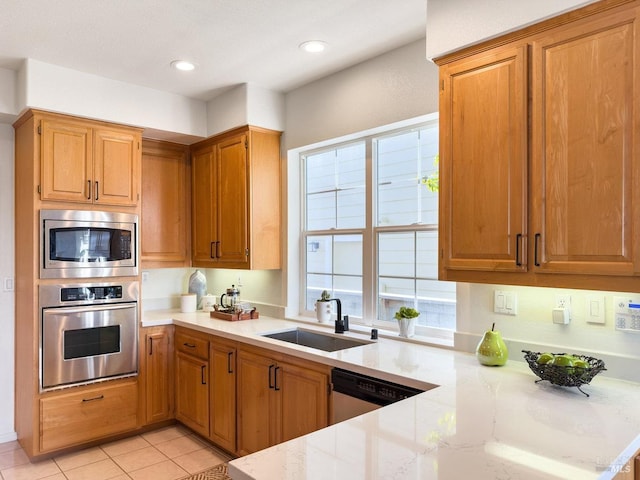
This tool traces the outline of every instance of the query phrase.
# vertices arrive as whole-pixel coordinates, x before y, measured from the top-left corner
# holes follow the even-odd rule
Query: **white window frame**
[[[315,320],[315,311],[306,309],[306,248],[304,248],[305,209],[304,198],[305,173],[302,166],[301,155],[308,155],[359,141],[366,140],[366,206],[368,210],[375,207],[373,202],[374,188],[372,138],[389,135],[413,128],[417,129],[425,124],[438,120],[438,114],[434,113],[412,119],[290,150],[288,154],[288,185],[286,190],[288,211],[288,265],[286,278],[287,304],[285,310],[285,317],[309,320]],[[393,231],[415,231],[421,229],[414,226],[408,227],[373,227],[374,215],[366,215],[366,223],[364,229],[355,229],[314,231],[313,234],[362,233],[363,237],[363,310],[362,325],[387,330],[394,334],[397,330],[397,326],[391,322],[377,320],[376,292],[377,288],[377,244],[377,236],[376,232]],[[416,328],[417,335],[426,337],[439,343],[452,345],[454,330],[429,327]]]

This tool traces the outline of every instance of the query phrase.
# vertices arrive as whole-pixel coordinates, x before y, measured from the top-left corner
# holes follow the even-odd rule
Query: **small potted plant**
[[[318,322],[325,323],[330,321],[331,315],[330,293],[326,290],[323,290],[321,294],[321,298],[316,301],[315,305],[316,317]]]
[[[402,306],[399,310],[395,313],[394,318],[398,320],[399,328],[400,331],[399,336],[407,338],[414,336],[415,332],[415,323],[416,319],[420,314],[416,309],[409,307]]]

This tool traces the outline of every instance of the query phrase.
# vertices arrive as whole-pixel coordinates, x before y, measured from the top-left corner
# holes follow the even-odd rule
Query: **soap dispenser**
[[[477,346],[476,353],[477,358],[480,364],[488,366],[504,366],[508,358],[508,349],[499,331],[494,331],[495,323],[493,323],[491,331],[486,331],[482,339]]]

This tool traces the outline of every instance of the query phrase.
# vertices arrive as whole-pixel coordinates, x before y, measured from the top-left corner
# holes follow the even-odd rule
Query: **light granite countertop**
[[[583,388],[591,397],[587,397],[575,388],[556,387],[546,382],[534,383],[537,378],[523,361],[509,360],[505,367],[487,367],[479,365],[474,355],[386,338],[364,346],[330,353],[262,337],[259,334],[297,327],[328,330],[328,326],[269,318],[236,322],[211,319],[207,313],[152,312],[143,312],[143,326],[173,323],[205,332],[417,387],[439,386],[419,395],[230,462],[228,471],[234,480],[306,479],[310,480],[429,479],[610,479],[640,447],[640,384],[598,376]],[[347,332],[346,336],[367,339],[369,335]],[[521,352],[511,352],[511,358],[522,360]]]

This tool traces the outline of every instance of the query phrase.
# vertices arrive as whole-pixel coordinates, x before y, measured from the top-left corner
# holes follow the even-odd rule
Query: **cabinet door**
[[[440,219],[441,277],[448,270],[475,270],[523,272],[527,269],[525,242],[527,231],[527,73],[526,48],[521,47],[500,49],[446,65],[441,69],[440,116]]]
[[[100,128],[95,130],[94,137],[95,148],[94,153],[94,178],[93,195],[94,203],[101,204],[127,206],[135,206],[138,201],[140,174],[141,143],[140,134],[124,130]]]
[[[145,389],[146,423],[152,423],[173,418],[173,383],[172,341],[170,329],[160,327],[145,335]]]
[[[180,352],[176,353],[176,375],[175,379],[176,397],[176,418],[181,422],[195,431],[205,436],[209,436],[209,393],[208,362]]]
[[[189,198],[189,169],[187,147],[171,143],[148,140],[143,140],[142,163],[141,230],[141,261],[143,268],[156,267],[177,267],[189,265],[188,244],[189,218],[190,203]]]
[[[41,139],[41,200],[68,201],[86,203],[92,203],[92,180],[93,176],[92,163],[92,156],[93,144],[92,129],[79,123],[55,119],[43,119],[40,125]]]
[[[569,29],[564,28],[555,30],[533,45],[533,146],[534,261],[538,271],[591,274],[630,275],[640,270],[638,219],[639,209],[639,144],[640,92],[638,75],[640,42],[634,9]]]
[[[211,406],[210,413],[211,418],[210,427],[210,439],[219,446],[230,452],[236,452],[236,348],[231,345],[214,341],[211,345],[211,353],[210,358],[211,368],[210,391]]]
[[[217,219],[218,247],[218,261],[221,267],[231,264],[235,267],[241,267],[248,264],[248,230],[247,191],[248,175],[247,152],[247,138],[246,134],[234,136],[217,144],[216,149],[216,175],[218,190],[216,200],[218,215]]]
[[[261,450],[277,443],[278,436],[277,423],[274,413],[278,411],[276,403],[277,397],[271,394],[274,390],[274,374],[277,363],[272,359],[241,350],[239,350],[237,360],[238,375],[237,382],[238,434],[238,455],[245,455]]]
[[[194,151],[192,155],[192,254],[193,266],[212,266],[216,264],[217,231],[216,194],[218,184],[215,179],[214,158],[213,147],[209,146],[203,149]]]
[[[320,372],[286,363],[281,363],[276,367],[275,380],[277,392],[281,397],[280,406],[281,410],[280,415],[282,421],[279,442],[286,441],[312,432],[328,426],[328,375]]]

